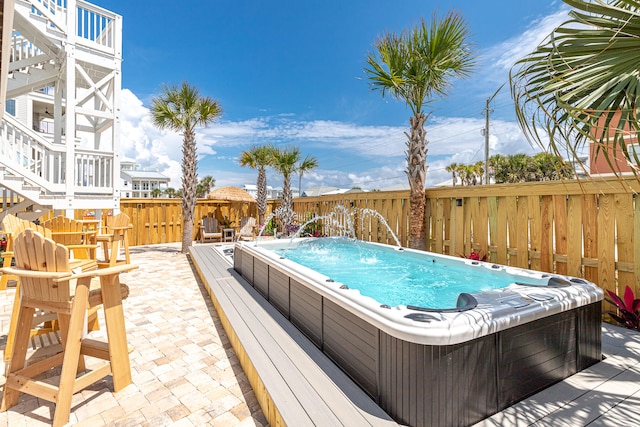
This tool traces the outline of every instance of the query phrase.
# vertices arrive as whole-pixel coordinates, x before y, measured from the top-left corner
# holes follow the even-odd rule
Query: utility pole
[[[490,108],[490,104],[493,99],[503,87],[505,83],[503,83],[496,91],[491,97],[486,100],[485,113],[484,111],[485,119],[485,127],[482,131],[482,134],[485,138],[485,185],[489,185],[489,129],[491,109]]]
[[[485,115],[485,126],[484,130],[485,144],[485,157],[484,155],[485,161],[485,185],[489,185],[489,132],[490,112],[491,114],[490,107],[490,102],[493,97],[486,100]]]

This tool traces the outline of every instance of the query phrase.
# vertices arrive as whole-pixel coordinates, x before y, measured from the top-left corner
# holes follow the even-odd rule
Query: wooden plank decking
[[[252,386],[267,419],[272,426],[393,426],[398,425],[298,330],[249,285],[211,245],[196,245],[191,248],[191,255],[196,268],[209,292],[238,358]]]
[[[380,408],[243,279],[222,256],[209,245],[198,245],[191,248],[192,259],[212,298],[244,369],[251,382],[265,414],[271,425],[335,425],[354,426],[377,425],[396,425]],[[605,360],[510,407],[479,423],[474,427],[521,426],[640,426],[640,333],[610,325],[603,324],[603,352]]]

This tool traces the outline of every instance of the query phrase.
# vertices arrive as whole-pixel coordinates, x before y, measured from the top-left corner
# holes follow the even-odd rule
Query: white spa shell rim
[[[472,294],[478,303],[476,308],[460,312],[427,312],[430,322],[420,322],[404,317],[411,313],[420,313],[403,306],[383,308],[379,302],[369,297],[361,295],[357,289],[341,289],[342,283],[329,281],[327,276],[287,259],[282,259],[273,249],[293,248],[302,242],[312,238],[299,238],[252,242],[237,242],[236,246],[258,258],[350,312],[394,337],[410,342],[427,345],[447,345],[465,342],[546,317],[601,301],[605,293],[594,283],[579,279],[567,287],[534,287],[512,284],[504,288]],[[523,276],[523,280],[546,281],[552,276],[568,280],[572,277],[506,266],[500,266],[490,263],[403,248],[406,253],[439,259],[446,262],[464,263],[475,268],[486,268],[488,274],[497,274],[502,271]],[[364,242],[368,244],[389,248],[393,247],[377,243]]]

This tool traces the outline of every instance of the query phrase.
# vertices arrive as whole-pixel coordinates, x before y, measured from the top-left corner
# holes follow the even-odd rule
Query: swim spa
[[[468,269],[478,281],[494,282],[508,277],[508,285],[495,289],[483,287],[479,292],[463,292],[450,307],[431,307],[410,302],[394,305],[363,294],[359,289],[282,257],[276,250],[295,251],[310,239],[297,239],[235,244],[234,268],[327,355],[356,381],[384,410],[400,423],[417,426],[471,425],[554,383],[563,379],[601,360],[601,309],[602,291],[593,284],[582,280],[434,254],[370,243],[365,247],[401,256],[409,266],[425,262],[448,268]]]

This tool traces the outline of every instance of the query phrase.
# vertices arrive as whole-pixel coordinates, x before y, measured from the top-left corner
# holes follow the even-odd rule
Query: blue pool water
[[[276,251],[280,256],[312,269],[348,286],[352,289],[358,289],[361,293],[389,306],[408,305],[440,309],[455,307],[459,294],[465,292],[471,294],[505,287],[518,280],[516,276],[504,273],[498,274],[484,268],[465,265],[456,261],[442,262],[440,258],[425,256],[418,256],[391,248],[386,248],[346,239],[329,239],[311,239],[292,249],[281,249]]]

